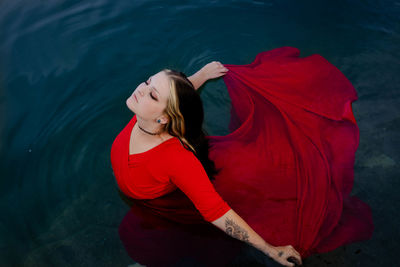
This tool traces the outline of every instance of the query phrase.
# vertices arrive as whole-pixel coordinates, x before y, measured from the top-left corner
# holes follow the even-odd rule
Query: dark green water
[[[400,158],[400,1],[282,1],[82,1],[52,0],[46,1],[4,0],[0,3],[0,143],[0,266],[126,266],[135,262],[125,251],[119,239],[117,227],[129,209],[117,194],[109,158],[112,141],[133,115],[124,102],[141,81],[165,67],[178,69],[190,75],[209,62],[215,60],[228,64],[249,64],[259,52],[283,46],[292,46],[300,49],[302,57],[319,53],[341,70],[355,86],[359,98],[352,106],[360,131],[360,144],[356,154],[355,175],[353,193],[370,205],[373,211],[375,230],[371,240],[347,245],[329,253],[312,256],[303,262],[308,266],[396,266],[400,240],[399,222]],[[222,80],[207,82],[201,93],[205,108],[206,128],[211,135],[226,135],[229,118],[229,96]],[[258,254],[247,248],[239,257],[242,263],[257,262]]]

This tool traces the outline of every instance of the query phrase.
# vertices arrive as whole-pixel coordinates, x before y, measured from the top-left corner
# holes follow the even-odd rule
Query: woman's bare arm
[[[211,223],[223,231],[227,234],[239,240],[243,241],[252,246],[258,249],[274,260],[285,266],[293,266],[295,265],[286,259],[293,256],[298,264],[302,264],[301,257],[299,253],[290,245],[281,247],[275,247],[268,243],[253,230],[236,212],[231,209],[219,218]]]
[[[204,66],[198,71],[194,74],[188,78],[192,83],[195,89],[196,90],[204,84],[207,80],[219,77],[225,75],[228,70],[227,68],[223,66],[224,65],[217,61],[212,61]]]
[[[196,72],[196,73],[189,77],[188,78],[191,82],[196,90],[204,84],[207,80],[202,69]]]
[[[267,254],[267,256],[271,256],[273,246],[269,244],[256,233],[233,209],[231,209],[222,216],[216,220],[211,223],[216,226],[222,230],[227,234],[239,240],[243,241],[252,246]]]

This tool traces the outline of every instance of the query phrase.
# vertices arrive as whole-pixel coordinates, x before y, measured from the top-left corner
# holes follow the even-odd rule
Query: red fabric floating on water
[[[243,65],[225,64],[229,71],[223,78],[231,98],[232,106],[229,126],[230,134],[223,136],[209,136],[211,145],[210,156],[222,170],[213,183],[217,192],[256,232],[272,245],[293,245],[304,258],[314,253],[327,252],[345,244],[370,239],[374,228],[370,206],[350,194],[353,186],[355,153],[359,144],[359,130],[352,112],[352,102],[357,100],[357,93],[348,79],[334,66],[318,54],[300,58],[298,49],[293,47],[283,47],[259,53],[251,64]],[[239,243],[203,220],[201,216],[190,201],[180,190],[159,198],[148,200],[133,200],[132,208],[120,225],[120,237],[132,258],[145,265],[154,266],[175,262],[186,255],[220,266],[231,258],[226,255],[235,255],[240,249]],[[198,248],[208,248],[207,252],[197,254]],[[213,255],[215,248],[221,248],[219,256]],[[195,232],[204,230],[200,239]],[[125,164],[125,154],[120,161]]]
[[[317,53],[300,59],[298,49],[293,47],[283,47],[259,53],[251,64],[243,65],[225,65],[230,71],[223,77],[232,101],[231,117],[229,128],[231,133],[225,136],[210,136],[212,147],[210,156],[222,170],[214,184],[217,191],[228,204],[258,233],[268,242],[274,245],[293,245],[304,258],[314,253],[327,252],[345,244],[369,239],[372,235],[373,229],[372,213],[369,206],[356,197],[350,195],[353,186],[355,153],[359,144],[359,130],[353,115],[351,103],[357,99],[357,93],[348,79],[333,65]]]

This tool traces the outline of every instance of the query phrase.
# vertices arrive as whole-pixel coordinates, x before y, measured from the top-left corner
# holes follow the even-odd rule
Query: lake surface
[[[133,115],[124,102],[140,82],[163,68],[175,68],[190,75],[214,59],[226,64],[249,64],[259,52],[283,46],[292,46],[300,49],[302,57],[318,53],[340,69],[356,88],[359,99],[353,103],[353,109],[360,131],[360,144],[356,154],[354,187],[352,193],[372,207],[375,229],[372,240],[346,245],[326,254],[314,255],[303,262],[307,266],[389,266],[396,263],[400,242],[399,226],[400,191],[400,1],[357,1],[353,0],[323,1],[121,1],[80,1],[58,0],[47,1],[3,0],[0,4],[0,192],[1,199],[0,242],[0,266],[127,266],[136,262],[125,251],[118,234],[119,224],[129,209],[118,196],[110,163],[110,152],[112,141]],[[205,109],[205,129],[212,135],[226,135],[229,118],[229,97],[222,79],[206,82],[201,94]],[[260,255],[246,247],[238,257],[238,262],[257,262]],[[194,266],[193,262],[186,260],[178,266]]]

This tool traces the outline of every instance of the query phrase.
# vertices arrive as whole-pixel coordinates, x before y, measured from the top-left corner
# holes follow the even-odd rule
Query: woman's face
[[[136,114],[146,120],[154,120],[161,116],[166,107],[170,91],[169,84],[169,79],[166,74],[162,70],[154,75],[149,77],[146,81],[139,84],[130,97],[126,100],[126,104],[129,109]]]

